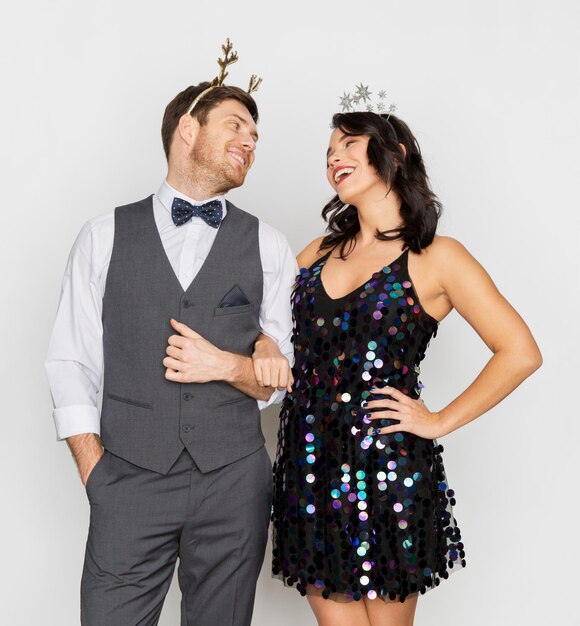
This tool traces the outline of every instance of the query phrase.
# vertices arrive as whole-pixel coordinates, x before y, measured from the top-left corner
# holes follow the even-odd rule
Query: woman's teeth
[[[342,168],[335,173],[334,178],[335,182],[337,182],[344,176],[350,175],[354,170],[354,168]]]

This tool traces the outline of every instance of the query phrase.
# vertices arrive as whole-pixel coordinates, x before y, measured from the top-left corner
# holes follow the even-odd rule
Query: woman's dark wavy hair
[[[431,189],[418,143],[406,124],[396,116],[369,112],[336,113],[332,119],[332,128],[341,130],[347,136],[370,136],[367,153],[369,161],[380,177],[400,197],[402,225],[398,228],[376,232],[376,238],[382,241],[402,239],[406,248],[418,253],[432,242],[442,210],[441,204]],[[322,216],[328,223],[327,234],[322,241],[320,250],[338,248],[341,258],[345,259],[355,246],[355,238],[360,229],[357,208],[352,205],[344,204],[336,194],[323,209]],[[405,153],[399,144],[405,147]]]

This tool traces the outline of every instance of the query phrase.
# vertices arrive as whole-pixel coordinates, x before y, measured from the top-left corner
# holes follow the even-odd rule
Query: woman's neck
[[[401,202],[397,194],[392,190],[383,197],[373,198],[368,195],[360,202],[356,206],[360,225],[359,242],[365,245],[370,244],[376,240],[376,231],[382,232],[401,227],[401,219],[400,212]]]

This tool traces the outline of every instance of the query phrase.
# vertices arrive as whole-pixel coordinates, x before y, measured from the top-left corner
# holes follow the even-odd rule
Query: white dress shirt
[[[100,417],[97,400],[103,374],[102,307],[106,281],[114,240],[114,210],[93,219],[84,225],[71,251],[63,280],[61,295],[46,362],[49,383],[55,409],[53,413],[58,440],[82,433],[100,433]],[[261,330],[277,342],[282,353],[293,363],[293,350],[291,342],[292,322],[290,303],[291,290],[298,270],[295,258],[285,237],[277,230],[259,221],[259,246],[263,272],[263,298],[259,314]],[[201,204],[174,189],[165,180],[153,200],[154,217],[166,254],[181,285],[186,290],[200,270],[214,242],[218,229],[211,227],[198,217],[179,227],[174,224],[171,215],[171,208],[174,197],[182,198],[193,204]],[[260,410],[284,397],[284,391],[278,391],[267,401],[258,401]],[[225,217],[227,210],[224,196],[218,196],[222,203]]]

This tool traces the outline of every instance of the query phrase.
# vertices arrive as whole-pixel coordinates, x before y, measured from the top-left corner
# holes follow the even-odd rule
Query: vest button
[[[183,304],[185,308],[189,308],[193,306],[193,304],[189,299],[185,299],[183,302]]]
[[[187,392],[183,394],[183,399],[186,401],[188,401],[193,398],[193,394]]]
[[[184,424],[183,426],[182,424],[182,431],[188,433],[193,430],[193,426],[192,426],[188,424]]]

